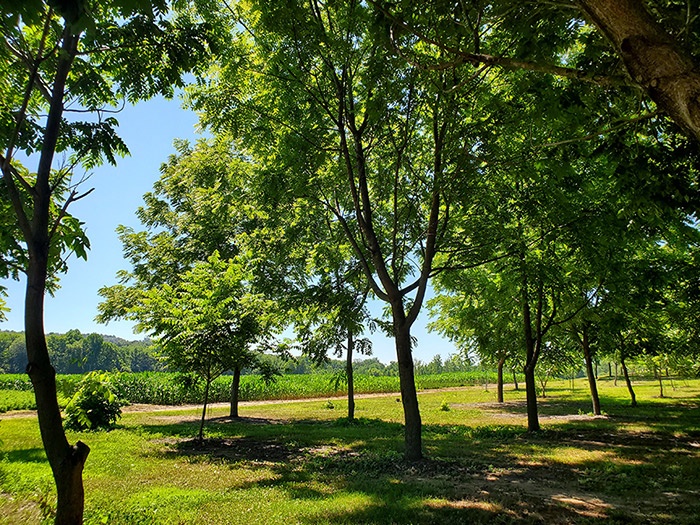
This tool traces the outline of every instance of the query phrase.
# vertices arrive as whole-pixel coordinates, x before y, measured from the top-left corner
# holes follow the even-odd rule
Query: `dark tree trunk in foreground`
[[[57,400],[55,370],[51,364],[46,343],[43,324],[43,310],[47,263],[45,254],[49,251],[32,249],[30,257],[29,270],[27,276],[27,290],[25,304],[25,333],[28,358],[27,372],[31,379],[34,388],[40,431],[48,461],[51,467],[57,490],[57,509],[55,524],[82,524],[84,505],[84,491],[82,479],[82,473],[90,448],[79,440],[73,447],[68,442],[63,429],[60,409]],[[37,250],[45,253],[37,257]]]
[[[405,421],[405,458],[409,461],[416,461],[422,459],[422,425],[417,396],[414,374],[414,365],[412,357],[411,345],[410,326],[395,323],[395,339],[398,361],[401,396]]]
[[[504,390],[503,371],[503,367],[506,359],[505,357],[501,357],[498,362],[497,367],[498,376],[497,383],[497,399],[498,403],[504,403]]]
[[[645,7],[645,3],[638,0],[578,0],[578,4],[586,15],[611,42],[616,51],[623,61],[632,79],[643,88],[662,110],[666,112],[688,135],[696,140],[700,140],[700,71],[690,55],[678,46],[677,40],[650,16]]]
[[[593,361],[588,334],[588,327],[585,323],[582,328],[581,343],[583,350],[587,376],[590,390],[593,409],[593,413],[596,415],[601,415],[601,410],[596,379],[593,367]]]
[[[233,369],[233,374],[230,393],[230,418],[239,418],[239,397],[240,387],[241,367],[237,364]]]
[[[625,363],[624,357],[621,358],[620,362],[623,373],[627,387],[629,393],[631,397],[631,406],[637,406],[636,396],[634,391],[632,385],[629,375],[628,370]]]
[[[352,332],[348,330],[347,349],[346,366],[348,406],[348,420],[353,422],[354,418],[355,409],[354,390],[353,361],[354,340]]]

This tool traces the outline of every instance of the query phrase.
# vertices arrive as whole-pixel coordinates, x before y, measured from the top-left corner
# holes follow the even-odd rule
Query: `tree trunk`
[[[582,331],[582,337],[581,342],[583,350],[587,376],[590,390],[593,409],[593,413],[596,415],[601,415],[601,409],[596,380],[596,376],[594,374],[593,365],[593,361],[588,334],[588,330],[586,325],[584,325]]]
[[[632,79],[643,88],[661,109],[666,112],[688,135],[696,140],[700,140],[700,101],[697,95],[700,91],[700,71],[687,51],[679,47],[676,39],[649,15],[643,3],[638,0],[578,0],[578,4],[586,15],[611,42],[624,63]]]
[[[84,504],[84,491],[82,479],[82,471],[90,450],[88,446],[79,441],[73,447],[68,443],[63,427],[60,409],[58,405],[56,389],[55,370],[51,364],[46,343],[43,322],[44,295],[47,270],[47,258],[36,254],[36,250],[31,250],[27,279],[27,288],[25,302],[25,337],[28,360],[27,371],[34,388],[41,437],[56,485],[57,493],[57,509],[55,521],[57,525],[82,523]]]
[[[504,403],[504,394],[503,367],[506,359],[505,356],[499,359],[497,366],[498,377],[497,382],[497,399],[498,403]]]
[[[414,367],[411,348],[410,326],[405,323],[395,322],[395,341],[398,361],[401,396],[405,422],[405,459],[409,461],[417,461],[422,459],[422,425],[417,396],[414,374]]]
[[[614,382],[614,386],[617,386],[618,378],[618,364],[619,363],[615,362]]]
[[[661,370],[657,368],[656,371],[656,375],[659,383],[660,393],[659,398],[665,398],[664,394],[662,377]]]
[[[354,393],[353,359],[354,341],[352,332],[348,330],[346,367],[348,406],[348,421],[354,421],[355,406]]]
[[[515,368],[513,368],[512,371],[514,385],[514,389],[517,391],[519,390],[519,386],[517,378],[517,374]]]
[[[208,402],[209,393],[210,385],[212,380],[208,377],[205,384],[204,398],[202,414],[200,424],[198,436],[198,441],[203,441],[203,432],[206,414],[206,410]]]
[[[632,385],[629,375],[628,370],[625,363],[624,357],[621,357],[620,363],[626,383],[627,387],[631,397],[631,406],[633,407],[637,406],[636,396],[634,391]]]
[[[230,397],[230,418],[239,418],[239,413],[238,409],[239,407],[239,396],[240,386],[241,368],[239,365],[235,365],[233,369],[233,374],[231,386]]]
[[[538,417],[537,394],[535,372],[535,363],[526,365],[524,369],[526,392],[527,415],[528,421],[528,431],[535,432],[540,430],[540,426]]]

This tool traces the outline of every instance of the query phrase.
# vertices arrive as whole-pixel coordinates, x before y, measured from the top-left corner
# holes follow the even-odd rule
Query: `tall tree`
[[[90,449],[83,442],[69,445],[63,430],[55,391],[55,373],[49,358],[43,326],[44,295],[53,269],[62,261],[61,254],[67,247],[82,256],[87,246],[83,236],[67,226],[78,223],[66,213],[69,205],[88,194],[69,181],[74,168],[80,164],[89,169],[104,160],[115,163],[115,155],[127,153],[126,145],[115,134],[116,119],[105,116],[105,107],[118,106],[120,100],[134,101],[161,93],[171,95],[183,72],[195,68],[208,52],[208,31],[200,32],[193,12],[177,17],[169,16],[166,1],[111,1],[92,4],[81,0],[57,1],[30,0],[26,2],[3,3],[0,9],[0,23],[4,38],[0,53],[0,62],[3,72],[0,88],[4,102],[0,111],[0,145],[4,153],[0,157],[6,194],[16,218],[24,248],[16,258],[27,277],[25,308],[25,331],[28,362],[27,370],[33,382],[43,443],[57,488],[56,523],[81,523],[83,511],[82,469]],[[15,154],[21,150],[37,161],[36,173],[30,173],[19,164]],[[95,121],[79,121],[68,118],[69,110],[95,114]],[[55,169],[54,157],[57,152],[72,153],[66,165]]]
[[[299,198],[329,210],[343,229],[375,296],[389,305],[397,355],[405,420],[405,458],[414,460],[422,458],[421,423],[413,371],[411,328],[422,306],[434,260],[449,215],[445,198],[453,181],[470,169],[458,131],[461,109],[451,89],[463,80],[459,75],[422,72],[412,68],[384,46],[384,36],[373,26],[373,10],[362,2],[328,3],[314,1],[272,5],[258,1],[239,5],[240,26],[245,31],[224,62],[215,69],[208,83],[192,94],[193,106],[203,112],[203,124],[238,137],[241,147],[264,165],[261,174],[281,204]]]

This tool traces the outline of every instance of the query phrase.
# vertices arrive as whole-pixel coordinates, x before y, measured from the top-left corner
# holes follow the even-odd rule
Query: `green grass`
[[[85,470],[86,523],[142,524],[147,523],[344,524],[367,523],[695,523],[700,510],[700,380],[677,383],[662,399],[654,382],[636,384],[640,407],[630,408],[625,387],[603,379],[600,384],[605,417],[592,418],[583,380],[571,391],[566,382],[552,383],[547,399],[540,400],[542,433],[526,433],[524,392],[507,390],[505,405],[495,404],[495,389],[479,387],[419,394],[426,460],[415,464],[402,461],[403,435],[401,403],[393,396],[357,399],[356,424],[345,421],[346,401],[334,399],[330,409],[325,399],[241,406],[241,420],[226,419],[226,408],[210,409],[204,444],[195,443],[198,411],[178,409],[154,412],[126,412],[117,430],[68,435],[71,442],[81,439],[92,448]],[[0,523],[39,523],[55,504],[50,473],[44,457],[34,416],[0,418]]]

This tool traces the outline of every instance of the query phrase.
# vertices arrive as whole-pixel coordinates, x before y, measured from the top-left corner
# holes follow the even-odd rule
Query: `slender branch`
[[[39,68],[50,29],[50,25],[54,10],[50,9],[46,18],[36,58],[33,62],[30,73],[21,107],[18,113],[17,121],[9,142],[5,160],[3,164],[3,171],[5,172],[5,166],[11,162],[13,155],[13,151],[20,133],[21,128],[24,123],[28,106],[30,101],[33,88],[39,72]]]
[[[66,216],[68,207],[70,204],[78,201],[86,197],[92,193],[96,189],[91,187],[91,189],[82,194],[78,194],[76,189],[71,192],[68,198],[64,203],[61,209],[50,230],[49,239],[53,238],[59,226],[62,219]]]

